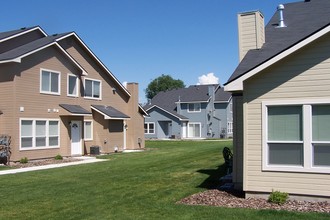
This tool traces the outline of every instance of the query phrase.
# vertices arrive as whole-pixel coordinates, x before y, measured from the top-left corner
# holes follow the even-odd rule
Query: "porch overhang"
[[[130,118],[130,117],[116,109],[110,106],[102,105],[93,105],[92,104],[91,109],[103,115],[105,120],[129,120]]]
[[[62,104],[59,104],[59,106],[66,110],[69,114],[67,115],[74,116],[91,116],[92,114],[91,112],[85,109],[79,105]]]

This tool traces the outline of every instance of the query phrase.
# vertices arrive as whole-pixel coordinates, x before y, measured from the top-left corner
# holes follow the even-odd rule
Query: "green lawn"
[[[221,151],[224,146],[231,146],[231,142],[207,141],[148,141],[147,146],[150,150],[138,153],[129,153],[108,155],[109,161],[90,164],[10,175],[0,176],[0,219],[146,219],[265,219],[300,219],[329,219],[329,215],[310,213],[306,214],[280,211],[273,211],[223,208],[219,207],[195,206],[180,205],[175,203],[180,199],[197,192],[203,191],[215,185],[216,181],[224,172],[223,162]]]

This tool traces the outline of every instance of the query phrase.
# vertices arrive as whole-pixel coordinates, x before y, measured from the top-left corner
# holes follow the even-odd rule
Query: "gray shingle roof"
[[[284,4],[285,8],[284,13],[284,21],[287,27],[283,28],[276,28],[278,21],[278,12],[275,13],[265,28],[265,35],[266,43],[258,50],[250,50],[243,59],[229,79],[227,84],[267,61],[273,57],[288,49],[301,41],[317,32],[330,24],[330,0],[312,0],[309,2],[299,2]]]
[[[210,98],[209,90],[209,86],[213,86],[216,90],[215,97],[215,101],[228,101],[231,95],[229,92],[225,92],[222,87],[221,89],[217,83],[213,85],[193,85],[186,88],[175,89],[163,92],[158,93],[151,101],[148,105],[144,106],[144,109],[149,109],[154,106],[156,106],[167,111],[181,119],[186,119],[188,118],[177,113],[177,104],[176,104],[179,100],[184,103],[201,102],[208,102]]]
[[[61,104],[58,106],[60,106],[69,112],[73,114],[81,114],[85,115],[87,114],[91,114],[91,112],[85,109],[79,105],[62,104]]]
[[[37,27],[39,26],[33,26],[35,27],[24,28],[20,28],[22,29],[15,30],[4,32],[0,32],[0,40],[2,40],[9,37],[13,36],[26,31]]]
[[[222,87],[218,89],[215,94],[215,102],[228,102],[231,97],[231,93],[229,92],[224,91],[224,88]]]
[[[14,59],[33,51],[43,47],[53,42],[57,39],[62,37],[68,34],[69,33],[62,33],[64,34],[60,34],[44,37],[39,39],[15,48],[11,50],[0,54],[0,61]]]
[[[112,119],[129,119],[130,117],[116,109],[110,106],[100,105],[92,105],[93,109],[94,108],[103,114],[107,116]]]

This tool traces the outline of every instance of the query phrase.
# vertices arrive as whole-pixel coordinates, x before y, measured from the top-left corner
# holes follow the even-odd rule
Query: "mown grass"
[[[123,153],[106,156],[110,161],[76,166],[10,175],[0,176],[0,219],[275,219],[329,219],[329,215],[312,213],[297,213],[291,212],[225,208],[176,204],[182,198],[215,186],[219,177],[225,172],[221,153],[223,146],[230,146],[232,142],[206,141],[148,141],[147,146],[150,150],[138,153]]]

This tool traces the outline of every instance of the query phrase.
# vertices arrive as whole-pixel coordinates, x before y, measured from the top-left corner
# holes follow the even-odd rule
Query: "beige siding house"
[[[265,29],[265,42],[261,48],[251,47],[247,52],[225,86],[225,90],[233,93],[234,121],[234,164],[233,180],[235,187],[244,191],[247,197],[254,196],[264,196],[275,190],[286,192],[293,198],[330,200],[330,194],[330,34],[330,0],[312,0],[286,4],[283,11],[281,6],[271,19]],[[280,18],[284,18],[284,25],[275,25],[282,23]]]
[[[144,136],[143,129],[145,112],[138,103],[138,83],[128,83],[126,89],[74,32],[55,35],[47,35],[39,26],[0,33],[0,111],[0,134],[7,134],[12,137],[11,148],[11,160],[16,161],[24,157],[35,159],[53,157],[58,154],[65,156],[82,155],[89,154],[91,146],[99,146],[101,153],[108,153],[116,150],[135,149],[144,148]]]

